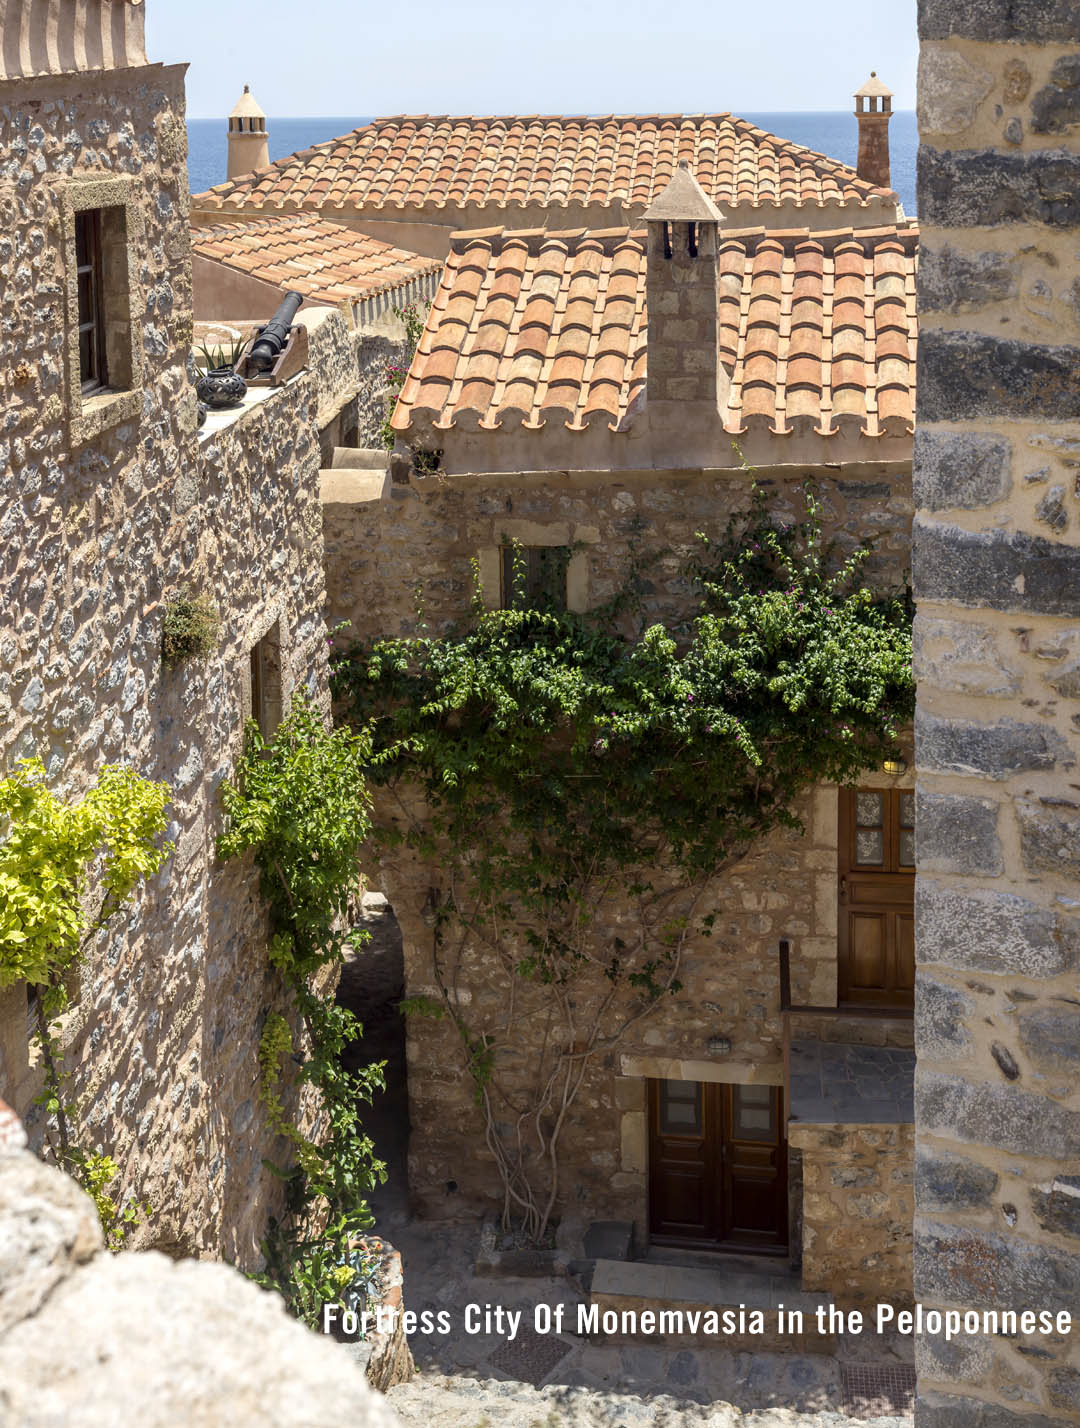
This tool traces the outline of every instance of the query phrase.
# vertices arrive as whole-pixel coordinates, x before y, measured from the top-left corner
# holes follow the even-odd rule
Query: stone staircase
[[[664,1262],[664,1257],[651,1255],[642,1261],[597,1259],[590,1286],[589,1304],[596,1307],[602,1324],[606,1315],[613,1314],[620,1325],[648,1311],[674,1311],[683,1314],[683,1329],[677,1339],[711,1347],[762,1352],[772,1351],[830,1355],[836,1350],[832,1333],[818,1333],[816,1310],[832,1308],[832,1296],[803,1292],[798,1277],[782,1263],[727,1260],[706,1264]],[[606,1341],[638,1340],[663,1343],[664,1336],[651,1331],[627,1332],[620,1328],[614,1333],[603,1333]],[[721,1335],[705,1331],[702,1315],[711,1310],[721,1315]],[[753,1332],[751,1327],[753,1314],[760,1315],[763,1332]],[[729,1315],[736,1332],[724,1332],[724,1315]],[[801,1316],[801,1324],[788,1318],[781,1328],[780,1314]],[[698,1331],[691,1329],[697,1315]]]

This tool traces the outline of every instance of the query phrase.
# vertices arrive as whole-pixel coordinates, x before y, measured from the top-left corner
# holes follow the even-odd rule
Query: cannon
[[[294,318],[303,301],[303,295],[295,291],[289,291],[267,324],[259,330],[257,337],[251,348],[248,358],[251,368],[257,372],[267,372],[273,367],[288,339]]]
[[[293,323],[304,298],[300,292],[288,291],[268,323],[256,328],[248,340],[236,365],[237,372],[251,385],[278,385],[286,381],[307,364],[307,331],[303,325]]]

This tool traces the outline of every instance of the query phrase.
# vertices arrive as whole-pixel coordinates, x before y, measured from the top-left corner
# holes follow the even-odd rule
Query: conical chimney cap
[[[656,199],[644,215],[645,221],[704,222],[723,223],[723,215],[701,187],[691,172],[688,161],[680,160],[678,167],[669,184]]]
[[[893,92],[884,85],[877,77],[875,72],[871,72],[870,78],[855,94],[854,98],[862,98],[893,97]]]
[[[266,118],[265,112],[261,108],[250,91],[249,85],[245,84],[243,93],[230,113],[229,118]]]

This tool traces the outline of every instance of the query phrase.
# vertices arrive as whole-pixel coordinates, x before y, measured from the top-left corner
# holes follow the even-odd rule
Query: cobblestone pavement
[[[765,1353],[719,1347],[590,1342],[568,1332],[553,1337],[532,1335],[533,1305],[565,1303],[567,1323],[573,1325],[581,1297],[566,1280],[478,1278],[471,1272],[480,1237],[480,1222],[409,1223],[402,1217],[384,1231],[403,1253],[405,1305],[411,1310],[447,1311],[453,1329],[449,1335],[414,1334],[409,1341],[418,1367],[414,1383],[390,1391],[390,1400],[405,1424],[430,1423],[436,1411],[439,1428],[477,1428],[481,1425],[578,1425],[601,1428],[646,1421],[662,1425],[707,1425],[711,1428],[842,1428],[868,1422],[879,1428],[910,1428],[911,1417],[853,1417],[844,1411],[841,1363],[900,1367],[912,1361],[910,1341],[873,1336],[838,1338],[834,1354]],[[523,1315],[516,1341],[508,1342],[503,1332],[468,1334],[462,1323],[468,1303],[497,1306]]]

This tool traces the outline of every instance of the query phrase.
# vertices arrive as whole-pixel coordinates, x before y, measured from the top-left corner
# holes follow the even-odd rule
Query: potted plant
[[[196,369],[199,373],[196,390],[200,402],[213,411],[238,405],[247,391],[247,384],[235,371],[235,366],[244,345],[242,340],[237,340],[227,349],[219,344],[209,349],[204,343],[199,349],[195,359]]]

